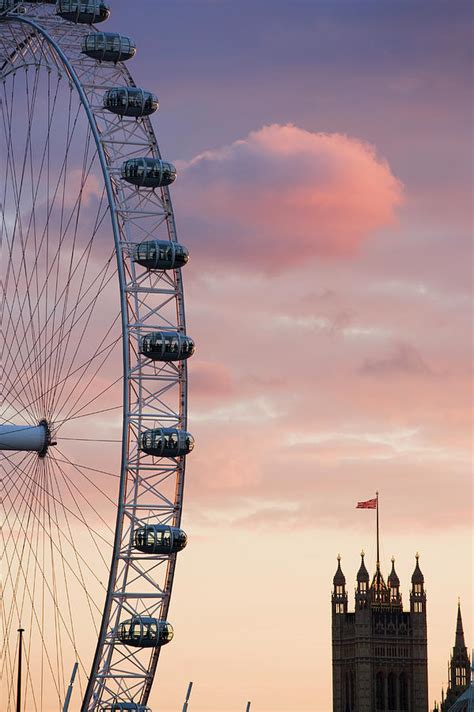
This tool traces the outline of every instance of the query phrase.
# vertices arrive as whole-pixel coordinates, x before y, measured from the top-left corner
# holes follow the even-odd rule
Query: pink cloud
[[[237,263],[258,271],[275,272],[301,265],[316,257],[347,257],[353,255],[375,231],[394,222],[396,208],[402,203],[402,187],[385,160],[379,158],[371,145],[341,134],[313,133],[292,125],[285,126],[274,124],[252,132],[245,138],[218,149],[203,152],[190,161],[181,165],[180,176],[174,195],[180,220],[189,236],[187,242],[192,249],[192,240],[196,240],[196,258],[215,264],[224,261],[230,266]]]

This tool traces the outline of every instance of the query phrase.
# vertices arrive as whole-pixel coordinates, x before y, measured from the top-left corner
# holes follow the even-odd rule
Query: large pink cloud
[[[228,266],[240,264],[257,271],[276,272],[300,265],[315,257],[346,257],[354,254],[375,231],[393,223],[397,206],[402,202],[402,187],[385,160],[381,159],[371,145],[341,134],[313,133],[292,125],[273,124],[252,132],[245,138],[218,149],[206,151],[180,166],[180,176],[174,195],[186,240],[198,258],[214,264],[225,261]]]

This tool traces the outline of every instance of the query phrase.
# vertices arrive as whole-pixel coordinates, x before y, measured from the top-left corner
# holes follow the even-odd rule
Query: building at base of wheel
[[[337,570],[333,580],[332,613],[333,712],[428,712],[428,677],[426,595],[423,576],[417,554],[415,568],[411,580],[412,585],[409,601],[409,610],[404,610],[399,578],[396,573],[394,558],[387,581],[383,578],[379,561],[371,581],[362,553],[360,566],[357,576],[355,595],[355,611],[349,612],[346,582],[339,556]]]

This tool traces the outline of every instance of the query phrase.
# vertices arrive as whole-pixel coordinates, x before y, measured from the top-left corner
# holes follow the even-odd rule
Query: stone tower
[[[333,705],[333,712],[428,712],[426,596],[423,577],[417,554],[410,595],[410,611],[404,611],[400,586],[393,558],[391,571],[385,583],[379,561],[371,583],[362,552],[360,568],[357,574],[354,612],[349,612],[345,578],[339,556],[337,570],[333,580],[332,609]]]
[[[460,603],[458,603],[457,620],[455,642],[449,665],[449,681],[446,696],[441,705],[441,712],[448,712],[456,701],[469,686],[470,682],[470,662],[469,657],[465,643]]]

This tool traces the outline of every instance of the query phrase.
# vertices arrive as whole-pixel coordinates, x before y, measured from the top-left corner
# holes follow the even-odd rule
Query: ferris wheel
[[[149,116],[159,108],[155,95],[136,85],[125,65],[137,52],[133,39],[94,27],[109,18],[110,9],[102,0],[52,0],[25,2],[0,0],[1,150],[1,214],[0,467],[3,481],[2,540],[2,710],[15,710],[15,671],[18,665],[17,630],[24,627],[22,705],[31,712],[62,711],[72,668],[78,668],[74,697],[82,700],[81,712],[145,712],[162,647],[174,637],[168,614],[177,555],[188,542],[181,523],[186,456],[195,443],[187,428],[187,361],[195,346],[186,329],[181,270],[188,262],[188,251],[177,239],[169,188],[177,176],[174,166],[162,159]]]

